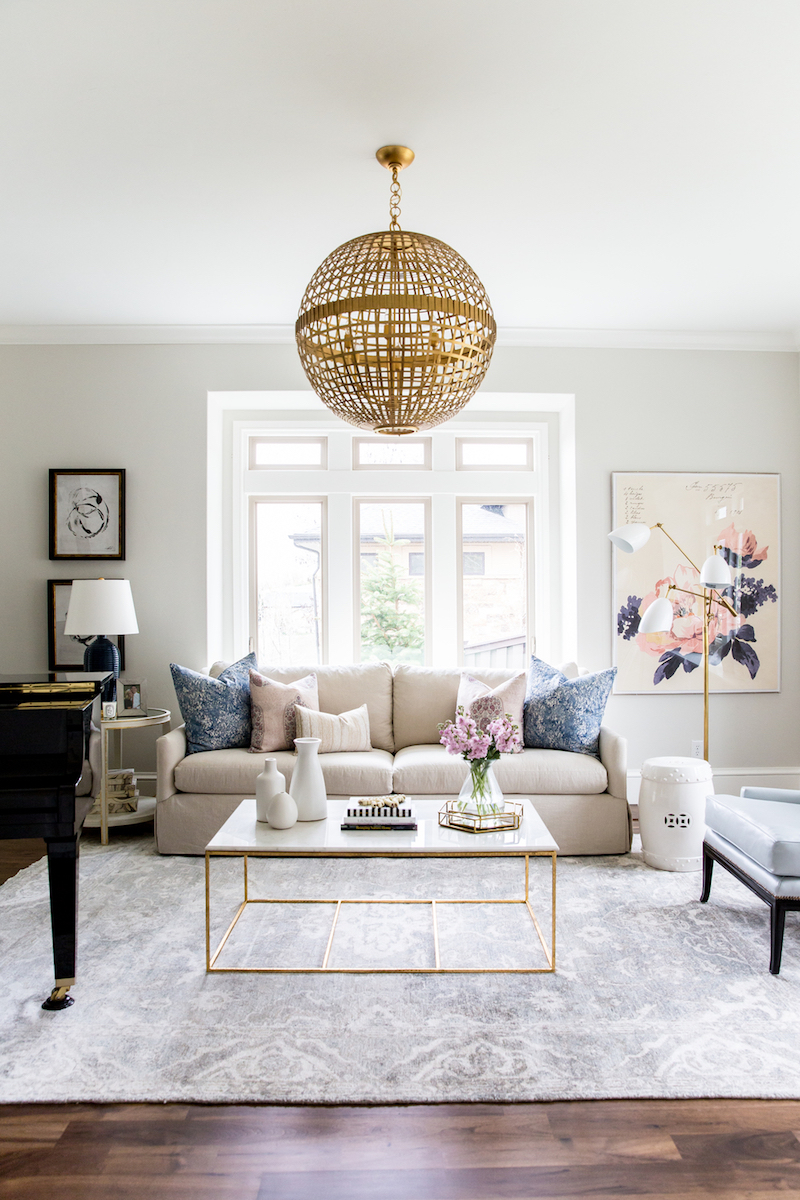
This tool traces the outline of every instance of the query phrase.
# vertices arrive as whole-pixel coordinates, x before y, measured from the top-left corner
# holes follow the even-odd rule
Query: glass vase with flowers
[[[457,804],[460,811],[485,816],[500,814],[504,811],[504,798],[493,771],[493,764],[504,753],[520,753],[523,747],[519,729],[507,714],[495,719],[479,723],[466,713],[463,706],[459,706],[455,720],[439,724],[440,740],[450,754],[460,755],[468,762],[470,770],[460,791]]]

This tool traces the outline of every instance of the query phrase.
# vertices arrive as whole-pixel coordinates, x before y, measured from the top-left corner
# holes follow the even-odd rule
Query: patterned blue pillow
[[[616,673],[616,667],[596,674],[569,679],[555,668],[532,656],[529,671],[524,712],[524,746],[530,748],[546,748],[598,755],[600,727]]]
[[[230,665],[216,679],[171,662],[170,667],[180,709],[186,728],[187,754],[217,749],[249,747],[251,736],[249,670],[257,668],[256,655],[252,654]]]

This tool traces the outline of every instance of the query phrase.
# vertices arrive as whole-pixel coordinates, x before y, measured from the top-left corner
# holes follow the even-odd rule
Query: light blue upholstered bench
[[[703,887],[701,903],[709,899],[714,861],[718,862],[771,907],[771,942],[770,973],[779,974],[786,912],[800,910],[800,791],[764,788],[742,788],[740,796],[712,795],[706,799],[706,830],[703,848]]]

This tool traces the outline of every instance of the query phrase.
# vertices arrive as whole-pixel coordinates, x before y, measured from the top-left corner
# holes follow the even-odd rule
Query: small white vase
[[[321,743],[321,738],[295,738],[294,742],[297,752],[297,760],[292,777],[289,791],[297,806],[297,820],[302,821],[315,821],[327,818],[327,797],[324,779],[318,756],[318,750]]]
[[[278,829],[286,829],[291,827],[297,822],[298,812],[296,802],[288,792],[282,791],[271,798],[267,807],[268,820],[271,827]]]
[[[277,760],[273,758],[265,758],[263,771],[256,777],[256,811],[257,821],[266,823],[268,819],[267,812],[269,804],[272,798],[285,790],[285,777],[277,769]]]

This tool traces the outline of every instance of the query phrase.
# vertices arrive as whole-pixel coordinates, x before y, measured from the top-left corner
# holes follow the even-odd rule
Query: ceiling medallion
[[[296,325],[296,338],[301,361],[313,390],[333,413],[357,427],[388,435],[410,435],[441,424],[457,414],[476,393],[487,371],[496,338],[496,325],[487,293],[469,264],[448,245],[430,236],[401,230],[399,172],[413,162],[414,153],[405,146],[386,146],[377,151],[377,160],[392,173],[389,230],[357,237],[334,250],[317,269],[305,291]]]

